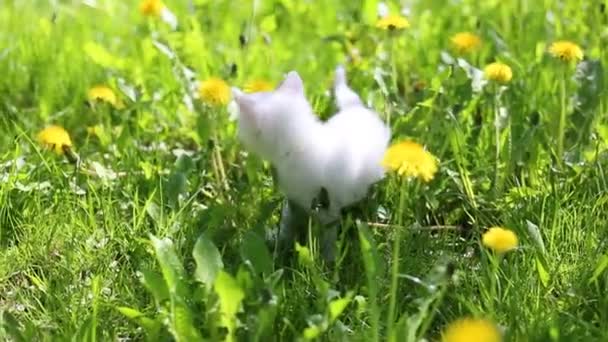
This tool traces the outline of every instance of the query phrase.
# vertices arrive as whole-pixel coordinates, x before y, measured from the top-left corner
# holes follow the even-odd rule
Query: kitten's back
[[[331,141],[325,169],[325,179],[330,197],[330,204],[334,212],[345,206],[352,204],[364,198],[370,186],[383,178],[384,172],[381,161],[390,139],[390,130],[374,111],[364,107],[358,95],[347,85],[344,70],[341,66],[336,70],[335,93],[336,102],[340,110],[325,124]]]

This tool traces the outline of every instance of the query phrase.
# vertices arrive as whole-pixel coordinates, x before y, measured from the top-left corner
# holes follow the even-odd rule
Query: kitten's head
[[[302,80],[297,72],[293,71],[288,73],[285,79],[274,91],[246,94],[234,87],[232,92],[239,109],[238,121],[239,125],[239,138],[248,150],[265,159],[273,160],[279,148],[286,143],[292,133],[293,127],[297,127],[300,120],[309,120],[313,111],[305,97]]]

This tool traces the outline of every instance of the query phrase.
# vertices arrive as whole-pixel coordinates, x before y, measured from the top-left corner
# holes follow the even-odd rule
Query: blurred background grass
[[[0,208],[0,334],[36,339],[166,339],[170,334],[147,335],[115,308],[129,305],[160,321],[169,310],[140,281],[140,270],[158,270],[158,252],[148,241],[148,233],[171,238],[188,275],[196,269],[191,250],[202,232],[220,251],[227,272],[234,275],[246,293],[236,337],[240,340],[294,339],[318,321],[337,294],[357,296],[339,319],[323,330],[325,339],[364,339],[373,334],[373,315],[385,315],[389,300],[392,224],[400,220],[407,227],[450,226],[458,230],[402,230],[396,319],[414,317],[428,297],[438,303],[421,315],[428,326],[425,336],[433,341],[447,322],[466,315],[488,316],[505,328],[507,340],[600,341],[608,339],[606,290],[608,187],[605,176],[608,127],[605,98],[607,18],[605,1],[414,1],[387,3],[390,13],[404,12],[412,27],[399,33],[376,29],[378,1],[166,1],[166,5],[179,21],[175,30],[160,19],[141,15],[138,2],[100,1],[4,1],[0,7]],[[227,108],[204,106],[196,97],[196,81],[216,76],[237,87],[257,78],[277,84],[288,70],[297,70],[304,80],[308,97],[321,117],[330,116],[334,108],[328,93],[336,64],[346,63],[353,88],[392,125],[394,140],[410,137],[422,143],[442,161],[437,179],[412,194],[404,211],[398,211],[400,180],[391,176],[376,189],[374,199],[380,206],[365,218],[390,228],[371,228],[384,272],[377,274],[378,308],[368,305],[370,291],[356,234],[340,240],[352,250],[335,273],[304,263],[283,269],[283,276],[260,275],[248,268],[244,233],[265,231],[277,223],[279,194],[273,190],[269,170],[259,160],[242,152]],[[75,172],[74,166],[38,147],[35,136],[47,124],[58,124],[70,131],[75,149],[91,172]],[[201,335],[218,338],[217,297],[194,286],[191,278],[194,299],[187,306]],[[509,227],[519,235],[522,247],[497,262],[479,243],[480,233],[494,224]],[[513,79],[495,100],[500,87],[474,91],[475,80],[485,65],[498,59],[513,69]],[[586,59],[577,66],[568,66],[546,53],[549,43],[564,38],[581,45]],[[450,47],[450,36],[461,31],[475,32],[483,41],[480,51],[458,57]],[[87,92],[98,83],[110,86],[126,105],[123,109],[88,101]],[[562,105],[559,86],[564,79],[567,92],[567,119],[564,157],[556,153],[556,133]],[[447,284],[432,277],[431,270],[438,265],[456,269]],[[444,290],[441,300],[417,281],[418,277]],[[495,107],[501,111],[497,161],[495,140]],[[93,134],[87,128],[98,125],[102,129]],[[379,328],[383,339],[389,324]]]

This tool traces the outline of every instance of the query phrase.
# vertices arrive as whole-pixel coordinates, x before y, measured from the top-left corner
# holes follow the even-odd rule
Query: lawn
[[[423,1],[254,0],[128,1],[6,1],[0,7],[0,188],[0,340],[23,341],[149,340],[154,341],[284,341],[301,340],[350,341],[608,341],[608,127],[606,77],[608,17],[605,0]],[[373,186],[367,199],[342,215],[336,264],[326,264],[319,250],[318,232],[324,228],[315,219],[308,222],[308,243],[296,245],[294,255],[279,258],[273,251],[272,235],[280,220],[284,197],[274,183],[272,166],[244,148],[239,139],[235,108],[227,85],[253,90],[277,86],[291,69],[299,72],[313,110],[325,120],[336,111],[331,88],[336,65],[345,65],[352,89],[391,126],[391,142],[421,145],[437,164],[437,173],[426,175],[388,170],[384,179]]]

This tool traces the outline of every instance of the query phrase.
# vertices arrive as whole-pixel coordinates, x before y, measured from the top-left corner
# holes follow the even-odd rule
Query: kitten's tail
[[[346,73],[344,67],[340,65],[336,69],[335,74],[334,89],[334,93],[337,105],[340,110],[352,106],[358,106],[362,105],[362,102],[358,95],[348,86],[346,78]]]

